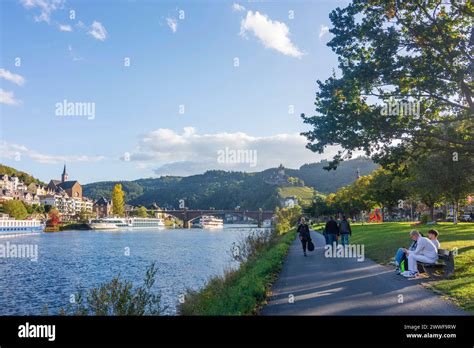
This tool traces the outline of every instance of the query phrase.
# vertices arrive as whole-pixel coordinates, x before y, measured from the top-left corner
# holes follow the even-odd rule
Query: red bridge
[[[276,214],[272,211],[264,211],[261,209],[257,211],[239,210],[217,210],[212,209],[206,210],[190,210],[186,209],[178,210],[163,210],[160,209],[156,210],[152,210],[153,212],[171,215],[183,221],[183,228],[190,228],[190,222],[204,215],[211,215],[216,216],[228,214],[237,215],[250,218],[256,220],[258,227],[262,227],[262,224],[264,220],[272,218]]]

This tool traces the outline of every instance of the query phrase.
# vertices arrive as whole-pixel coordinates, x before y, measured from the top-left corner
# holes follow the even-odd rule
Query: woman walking
[[[300,225],[298,227],[297,232],[299,233],[299,237],[301,241],[304,254],[305,258],[307,256],[306,251],[308,243],[309,242],[311,241],[309,226],[307,225],[304,217],[302,217],[300,221]]]

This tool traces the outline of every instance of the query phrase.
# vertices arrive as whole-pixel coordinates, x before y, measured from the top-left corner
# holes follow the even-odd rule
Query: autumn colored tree
[[[124,197],[124,193],[122,189],[122,185],[117,183],[114,187],[112,194],[112,212],[114,216],[123,217],[125,214],[125,209],[124,204],[125,206]]]
[[[60,213],[56,207],[52,207],[49,212],[48,215],[48,225],[51,226],[57,226],[59,223],[60,225]]]

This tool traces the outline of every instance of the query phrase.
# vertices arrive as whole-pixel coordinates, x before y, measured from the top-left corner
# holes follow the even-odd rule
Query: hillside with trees
[[[16,175],[19,179],[19,180],[24,182],[27,185],[34,183],[44,185],[46,184],[40,181],[40,180],[35,178],[29,174],[11,167],[1,164],[0,165],[0,174],[5,174],[9,176]]]
[[[233,209],[238,206],[242,209],[256,209],[260,208],[272,210],[279,205],[280,200],[284,196],[291,196],[293,191],[266,183],[267,179],[274,175],[276,168],[271,168],[260,172],[250,173],[213,170],[202,174],[185,177],[165,176],[158,178],[149,178],[130,181],[91,183],[83,186],[85,196],[96,199],[102,196],[109,198],[116,183],[121,184],[125,195],[125,200],[127,204],[148,206],[155,203],[164,208],[177,208],[180,200],[184,200],[186,207],[191,209],[200,208]],[[341,187],[351,184],[357,179],[358,168],[361,175],[369,174],[378,167],[370,160],[363,158],[358,158],[343,163],[336,169],[329,172],[323,168],[328,164],[324,161],[318,163],[306,164],[297,169],[285,169],[288,180],[295,185],[289,187],[299,188],[298,192],[304,192],[302,199],[308,199],[307,193],[315,191],[325,193],[335,192]]]

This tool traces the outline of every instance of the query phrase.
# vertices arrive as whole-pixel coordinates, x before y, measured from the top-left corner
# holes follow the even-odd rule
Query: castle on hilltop
[[[290,186],[293,184],[289,182],[289,176],[285,174],[285,169],[281,163],[278,168],[276,170],[269,178],[265,179],[265,183],[276,186]]]

